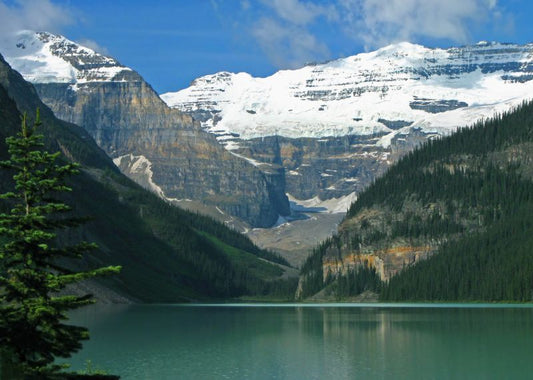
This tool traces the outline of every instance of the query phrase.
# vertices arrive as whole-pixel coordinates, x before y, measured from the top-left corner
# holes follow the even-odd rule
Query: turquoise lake
[[[92,339],[84,344],[84,349],[70,360],[74,369],[84,369],[89,359],[94,367],[121,375],[123,379],[396,379],[527,379],[533,377],[533,307],[529,305],[397,305],[353,305],[347,304],[307,305],[156,305],[100,306],[78,311],[71,317],[74,323],[89,327]]]

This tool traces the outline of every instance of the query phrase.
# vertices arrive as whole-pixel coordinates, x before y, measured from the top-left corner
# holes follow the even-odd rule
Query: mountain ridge
[[[150,183],[155,183],[159,189],[158,194],[168,201],[192,199],[212,208],[217,207],[227,214],[238,217],[253,226],[265,227],[274,224],[280,215],[288,213],[288,201],[284,193],[280,193],[278,182],[282,181],[282,174],[278,167],[264,173],[247,161],[228,153],[213,136],[203,131],[190,115],[169,108],[139,74],[111,58],[103,56],[79,45],[62,36],[41,32],[24,31],[4,38],[3,46],[8,45],[6,60],[10,63],[32,82],[41,98],[59,118],[83,126],[111,158],[117,159],[123,172],[149,189],[154,190]],[[136,163],[139,158],[148,163],[143,172]]]
[[[445,49],[433,49],[405,42],[387,46],[378,50],[292,70],[281,70],[268,77],[256,78],[244,73],[221,72],[196,79],[187,89],[160,95],[170,106],[192,113],[196,111],[215,111],[219,120],[208,119],[204,127],[216,134],[223,140],[222,131],[239,134],[242,139],[262,137],[276,134],[287,137],[323,137],[337,135],[357,134],[361,135],[395,131],[377,119],[398,120],[407,113],[428,117],[427,113],[417,112],[418,108],[403,104],[398,99],[388,100],[402,91],[411,96],[411,102],[426,95],[430,98],[436,96],[431,90],[424,91],[423,83],[433,80],[428,86],[439,87],[449,87],[448,96],[450,101],[459,96],[463,96],[452,89],[468,90],[467,86],[478,84],[481,77],[461,78],[457,76],[479,72],[484,74],[502,71],[506,81],[527,82],[531,81],[533,43],[524,45],[481,42],[475,45]],[[356,104],[364,101],[365,93],[375,93],[379,99],[372,99],[374,108],[362,114]],[[296,117],[301,119],[303,108],[307,113],[302,128],[290,128]],[[260,122],[252,121],[267,112],[275,121],[267,125],[262,118]],[[479,116],[474,115],[469,118],[462,118],[462,124],[468,124],[477,120]],[[332,109],[335,103],[351,107],[350,115],[339,107]],[[405,120],[413,125],[428,128],[419,120]],[[445,127],[452,128],[460,124],[454,118]],[[269,95],[260,100],[256,97],[262,91]],[[261,126],[245,128],[244,124],[250,122]],[[317,125],[330,128],[312,128],[314,118]],[[456,107],[461,103],[448,105],[450,112]],[[283,101],[271,100],[283,95]],[[229,97],[233,98],[230,106],[226,104]],[[387,114],[385,107],[394,106]],[[378,101],[386,105],[379,109]],[[318,106],[308,106],[314,102],[319,102]],[[419,87],[405,90],[409,85]],[[466,98],[467,103],[474,103],[470,98]],[[481,110],[483,117],[492,115],[485,113]],[[276,111],[282,115],[275,119]],[[519,100],[511,105],[519,105]],[[331,119],[329,124],[324,119]],[[274,128],[275,123],[281,124]]]

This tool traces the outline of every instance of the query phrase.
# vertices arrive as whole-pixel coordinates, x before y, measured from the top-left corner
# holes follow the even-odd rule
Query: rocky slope
[[[33,83],[42,100],[50,107],[59,118],[83,126],[103,149],[113,158],[122,171],[167,200],[176,201],[190,199],[237,217],[254,226],[266,227],[272,225],[280,216],[288,213],[288,202],[284,192],[283,169],[274,166],[267,171],[260,170],[249,162],[227,152],[213,136],[203,131],[191,117],[166,105],[140,75],[111,58],[103,56],[59,36],[48,33],[20,32],[13,36],[4,36],[2,43],[6,60],[28,80]]]

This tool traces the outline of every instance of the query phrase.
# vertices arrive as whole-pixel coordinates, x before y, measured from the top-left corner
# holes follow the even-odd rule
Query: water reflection
[[[533,309],[497,308],[417,308],[243,307],[203,307],[131,306],[120,309],[105,307],[105,313],[97,309],[87,310],[74,316],[75,321],[90,326],[92,337],[83,352],[74,358],[75,365],[82,368],[85,358],[108,370],[121,374],[124,379],[225,378],[275,379],[430,378],[440,379],[457,378],[523,378],[533,370],[532,356]]]

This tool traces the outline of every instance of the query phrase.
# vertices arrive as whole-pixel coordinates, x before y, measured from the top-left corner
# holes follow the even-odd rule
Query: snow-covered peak
[[[368,53],[369,56],[384,58],[388,58],[404,56],[419,56],[427,54],[432,49],[425,47],[421,45],[415,44],[408,42],[398,42],[400,43],[391,44],[381,48],[373,52]]]
[[[11,66],[22,74],[25,79],[33,83],[65,83],[80,84],[95,81],[123,81],[125,75],[131,75],[132,70],[123,66],[114,59],[100,54],[89,48],[80,45],[62,36],[49,33],[24,30],[0,37],[0,52]]]
[[[427,132],[446,134],[458,127],[505,110],[533,96],[533,44],[522,45],[483,42],[476,45],[443,49],[434,49],[405,42],[384,47],[378,50],[294,70],[283,70],[265,78],[255,78],[245,73],[236,74],[224,72],[197,78],[189,88],[160,96],[168,105],[193,114],[202,121],[205,128],[218,136],[220,141],[232,141],[236,135],[242,139],[279,135],[293,138],[375,134],[384,135],[379,144],[387,146],[393,137],[415,127]]]

